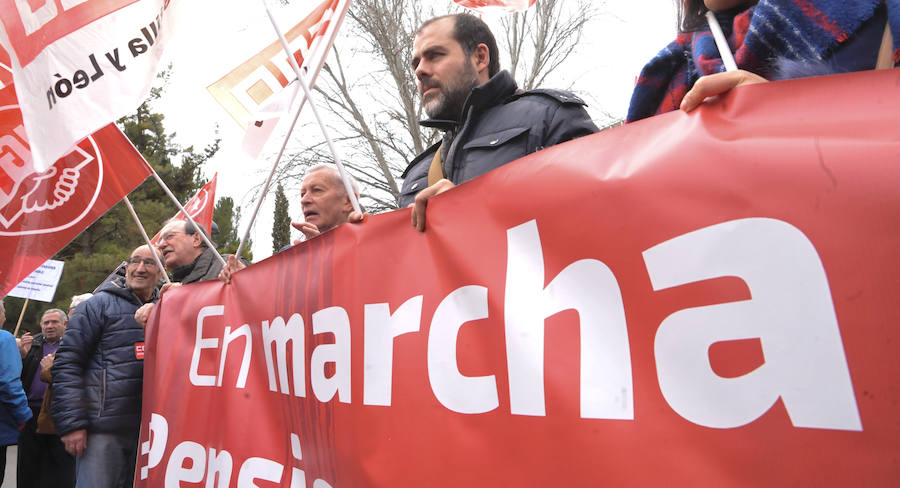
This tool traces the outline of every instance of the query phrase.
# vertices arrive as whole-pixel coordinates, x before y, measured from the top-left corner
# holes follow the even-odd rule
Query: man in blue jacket
[[[7,331],[0,329],[0,482],[2,485],[5,475],[7,445],[16,445],[19,435],[19,430],[32,416],[20,378],[22,366],[20,355],[13,335]],[[0,299],[0,328],[5,324],[5,310],[4,303]]]
[[[143,329],[134,319],[134,313],[141,305],[157,300],[157,286],[162,274],[148,246],[141,246],[132,253],[127,262],[125,277],[105,283],[93,297],[81,304],[71,318],[51,370],[54,379],[51,411],[56,427],[68,452],[76,457],[76,488],[131,486],[134,474],[140,425],[143,366]]]

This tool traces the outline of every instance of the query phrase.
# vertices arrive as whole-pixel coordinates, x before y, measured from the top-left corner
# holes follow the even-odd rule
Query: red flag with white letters
[[[145,98],[151,87],[163,49],[177,30],[178,11],[186,0],[0,0],[0,43],[10,54],[10,67],[18,89],[18,96],[24,127],[32,144],[31,151],[34,166],[41,172],[69,152],[78,141],[133,110]]]
[[[3,64],[7,54],[0,47],[0,159],[0,296],[4,295],[142,182],[152,172],[145,160],[116,126],[111,123],[78,142],[73,150],[58,160],[46,172],[36,169],[32,161],[32,147],[25,131],[11,74]]]
[[[184,206],[185,209],[193,220],[205,230],[207,235],[211,235],[211,232],[215,202],[215,198],[217,179],[217,172],[211,180],[198,191]],[[157,232],[150,241],[156,245],[160,245],[160,233]],[[187,220],[183,212],[179,211],[171,218],[182,220]]]
[[[412,229],[409,208],[374,216],[359,224],[346,224],[233,274],[230,284],[210,280],[177,288],[164,294],[146,330],[143,408],[136,486],[396,487],[795,486],[894,486],[900,478],[900,354],[900,301],[898,296],[900,216],[900,69],[748,85],[691,112],[676,111],[544,149],[429,199],[425,233]]]

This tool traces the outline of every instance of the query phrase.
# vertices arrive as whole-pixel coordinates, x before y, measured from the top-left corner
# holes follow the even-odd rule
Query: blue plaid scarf
[[[717,18],[722,26],[740,68],[770,79],[777,78],[777,60],[812,62],[826,62],[837,49],[854,36],[868,20],[872,19],[880,5],[886,4],[888,22],[893,36],[895,66],[900,64],[900,0],[761,0],[757,5],[743,11],[717,14]],[[681,33],[643,68],[632,96],[627,118],[629,122],[677,109],[683,97],[700,76],[725,71],[712,34],[708,28],[694,32]],[[878,34],[879,46],[883,27],[879,27]]]

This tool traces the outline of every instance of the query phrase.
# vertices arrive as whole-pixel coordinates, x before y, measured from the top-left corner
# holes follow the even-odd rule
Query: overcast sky
[[[165,115],[166,128],[177,133],[176,141],[184,146],[204,147],[214,139],[216,124],[223,140],[220,152],[205,168],[207,178],[219,172],[217,197],[230,196],[244,208],[244,220],[239,231],[243,234],[247,218],[252,210],[247,189],[264,181],[270,162],[248,160],[240,150],[242,131],[205,89],[208,85],[275,40],[274,33],[260,1],[253,0],[194,0],[186,4],[184,27],[167,50],[165,62],[172,62],[173,71],[166,93],[156,109]],[[601,125],[604,111],[616,117],[624,117],[635,78],[646,61],[673,39],[675,34],[674,7],[670,0],[607,0],[601,16],[594,20],[577,53],[569,59],[548,87],[565,87],[571,85],[590,105],[589,112]],[[271,255],[272,200],[271,195],[264,204],[252,233],[254,260],[258,261]],[[318,4],[321,0],[295,0],[287,7],[269,0],[281,23],[282,30],[286,30]],[[288,194],[292,219],[300,220],[299,196]],[[272,140],[266,148],[267,153],[275,152],[280,142]],[[311,112],[306,108],[300,121],[314,121]],[[450,0],[431,0],[439,11],[442,4],[450,5]],[[347,39],[338,34],[337,44]],[[313,137],[322,138],[316,128]],[[299,234],[292,230],[292,239]]]

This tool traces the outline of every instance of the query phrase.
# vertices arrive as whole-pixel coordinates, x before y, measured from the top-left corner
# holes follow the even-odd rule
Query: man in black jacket
[[[414,159],[403,174],[404,180],[400,200],[402,206],[413,204],[413,223],[420,231],[424,229],[426,200],[457,185],[540,149],[596,132],[597,128],[584,109],[584,102],[570,92],[542,89],[520,91],[509,72],[499,70],[499,52],[495,39],[484,22],[468,13],[433,18],[421,25],[414,42],[412,63],[424,109],[430,119],[420,123],[426,127],[437,128],[443,132],[443,140]]]
[[[95,295],[80,305],[71,319],[52,366],[53,386],[52,416],[67,451],[76,457],[76,487],[131,487],[135,468],[140,424],[143,369],[143,328],[134,320],[134,313],[141,305],[157,300],[156,286],[162,275],[149,247],[141,246],[132,253],[127,262],[125,277],[105,283]]]
[[[21,379],[33,416],[26,424],[19,435],[17,461],[17,484],[18,488],[33,487],[68,487],[73,486],[74,460],[65,450],[59,436],[51,434],[41,434],[37,432],[37,423],[47,385],[40,378],[41,363],[44,358],[56,352],[60,346],[62,337],[67,325],[67,316],[62,310],[52,309],[43,313],[41,320],[41,332],[31,338],[27,333],[22,339],[23,365]]]

